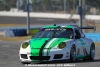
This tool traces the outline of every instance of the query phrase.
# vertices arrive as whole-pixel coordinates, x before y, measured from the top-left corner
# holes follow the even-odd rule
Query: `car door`
[[[87,37],[86,39],[84,34],[80,29],[81,37],[81,42],[83,42],[82,45],[83,53],[86,57],[87,56],[89,52],[87,51],[89,51],[88,47],[89,48]]]
[[[81,35],[79,29],[76,28],[75,31],[75,37],[76,49],[76,53],[78,58],[82,56],[84,56],[83,49],[83,42],[84,44],[82,37],[81,39]]]

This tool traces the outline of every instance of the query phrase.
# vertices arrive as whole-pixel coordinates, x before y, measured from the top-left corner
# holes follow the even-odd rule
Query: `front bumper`
[[[26,51],[23,52],[21,49],[19,54],[20,58],[20,61],[23,62],[35,62],[44,61],[48,61],[61,60],[65,60],[66,58],[66,60],[70,58],[70,52],[67,48],[65,52],[65,50],[60,50],[62,49],[58,50],[51,50],[47,56],[46,54],[48,53],[44,51],[44,55],[42,56],[32,56],[31,53],[27,52],[28,51],[24,52]]]

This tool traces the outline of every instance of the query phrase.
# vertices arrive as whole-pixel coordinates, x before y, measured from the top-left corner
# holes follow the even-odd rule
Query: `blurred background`
[[[77,14],[78,12],[79,0],[64,0],[66,1],[62,0],[29,0],[30,6],[30,11],[33,12],[39,12],[54,13],[72,13]],[[12,12],[17,11],[21,11],[26,12],[27,10],[27,0],[0,0],[0,11],[14,11]],[[83,4],[85,8],[85,13],[87,14],[100,15],[100,0],[84,0],[85,2],[85,4]],[[64,8],[65,4],[64,6],[65,2],[66,4],[66,10],[64,10]]]
[[[27,5],[30,5],[29,6],[29,11],[30,13],[29,20],[30,18],[29,23],[30,21],[29,25],[31,26],[30,29],[32,29],[38,27],[42,25],[48,25],[52,24],[53,25],[54,23],[59,24],[64,24],[62,25],[69,24],[74,24],[79,25],[80,19],[80,15],[79,17],[80,13],[79,6],[80,2],[79,1],[81,0],[29,0],[29,4],[28,4],[28,0],[0,0],[0,31],[9,29],[17,29],[22,28],[26,29],[27,27],[27,15],[28,9]],[[100,0],[82,0],[82,17],[83,15],[82,20],[83,18],[82,22],[82,26],[95,26],[96,28],[95,34],[96,32],[99,36],[100,30]],[[93,36],[96,40],[96,38],[93,33],[94,33],[93,30],[85,30],[86,33],[93,32],[91,35],[93,34]],[[87,34],[89,35],[91,34]],[[90,37],[92,36],[88,36]],[[21,27],[18,27],[19,26]]]
[[[49,13],[65,14],[69,14],[73,15],[74,14],[79,14],[79,0],[29,0],[29,5],[29,9],[31,13],[34,12]],[[27,12],[27,2],[28,0],[0,0],[0,11],[13,12]],[[100,0],[81,0],[83,1],[82,4],[83,8],[82,12],[83,10],[83,15],[94,15],[93,17],[100,15]],[[83,25],[87,26],[89,25],[96,26],[97,28],[96,32],[100,32],[99,28],[100,26],[99,21],[100,23],[100,20],[91,19],[89,20],[90,19],[86,20],[85,18],[85,22],[87,22],[82,25],[85,26]],[[33,20],[32,19],[34,18],[31,18],[32,21],[30,22],[34,22],[37,23]],[[1,22],[0,23],[3,23],[5,22],[3,22],[2,22],[2,18],[1,20],[0,18]],[[61,21],[65,23],[67,21],[64,19],[66,21]],[[24,23],[25,21],[22,20],[25,20],[26,19],[21,20],[23,21]],[[19,22],[21,22],[21,21],[16,20]],[[11,22],[13,21],[8,21]],[[48,24],[50,23],[49,21]],[[60,23],[62,22],[57,22]],[[3,19],[4,17],[2,17]],[[3,20],[3,21],[5,20],[4,19]],[[17,23],[16,21],[15,23]]]

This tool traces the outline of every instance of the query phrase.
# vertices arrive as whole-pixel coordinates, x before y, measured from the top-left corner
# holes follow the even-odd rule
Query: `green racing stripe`
[[[50,50],[54,48],[54,47],[58,45],[62,42],[67,41],[65,40],[70,40],[67,38],[58,38],[54,41],[53,42],[49,47],[51,49],[48,49],[47,54],[48,57]]]
[[[46,55],[48,56],[49,53],[51,49],[52,49],[56,46],[60,44],[60,43],[70,39],[66,38],[50,38],[52,39],[48,38],[33,38],[35,39],[30,40],[30,44],[31,52],[31,56],[43,56],[44,54],[44,50],[46,50]]]
[[[35,38],[31,40],[30,39],[30,44],[31,52],[31,56],[39,56],[40,49],[47,39],[48,40],[50,39],[48,38]]]
[[[43,56],[43,50],[46,48],[44,48],[49,41],[53,39],[51,38],[48,40],[46,40],[40,49],[39,56]]]

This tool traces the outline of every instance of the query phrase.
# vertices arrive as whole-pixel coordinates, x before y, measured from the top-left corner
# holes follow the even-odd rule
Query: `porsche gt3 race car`
[[[19,52],[20,61],[24,64],[34,62],[48,61],[59,60],[68,60],[72,62],[74,62],[78,59],[89,60],[93,60],[95,56],[95,46],[94,42],[90,39],[85,37],[84,33],[81,31],[82,27],[81,26],[81,30],[79,27],[71,26],[46,26],[42,28],[41,28],[36,35],[31,38],[31,39],[26,41],[21,44]]]

